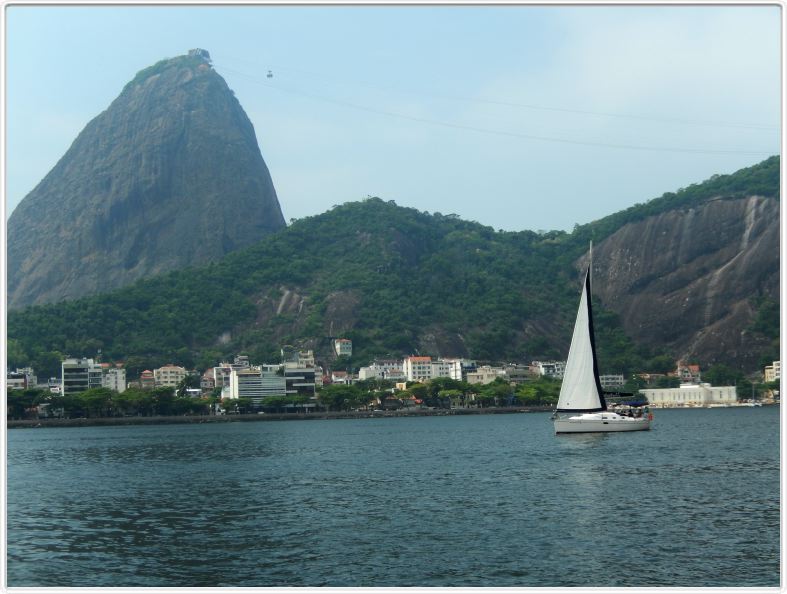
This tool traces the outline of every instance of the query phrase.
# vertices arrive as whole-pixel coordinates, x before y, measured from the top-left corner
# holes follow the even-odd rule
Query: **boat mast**
[[[589,278],[590,286],[592,289],[592,255],[593,243],[591,238],[590,242],[589,251],[589,266],[588,264],[589,272]]]

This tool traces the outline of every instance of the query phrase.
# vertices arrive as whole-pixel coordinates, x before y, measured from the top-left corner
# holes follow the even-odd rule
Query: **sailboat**
[[[556,434],[571,433],[610,432],[649,430],[652,414],[643,412],[641,416],[625,415],[608,410],[598,372],[593,325],[591,294],[592,245],[591,245],[591,262],[586,273],[573,334],[556,411],[552,417]]]

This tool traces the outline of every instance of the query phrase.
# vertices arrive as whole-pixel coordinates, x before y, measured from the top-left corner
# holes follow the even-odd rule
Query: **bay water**
[[[656,411],[653,429],[647,432],[555,436],[548,413],[110,427],[14,429],[7,431],[7,582],[10,587],[55,586],[247,586],[467,586],[526,587],[549,586],[673,586],[678,587],[779,586],[779,411],[777,407]]]

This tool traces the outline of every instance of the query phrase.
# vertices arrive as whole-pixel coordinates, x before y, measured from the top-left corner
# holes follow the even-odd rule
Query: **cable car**
[[[267,74],[267,78],[273,78],[273,74],[271,70],[268,70]]]

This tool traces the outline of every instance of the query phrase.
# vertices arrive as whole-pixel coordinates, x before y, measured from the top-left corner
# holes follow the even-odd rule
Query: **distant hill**
[[[323,214],[299,220],[285,230],[211,264],[146,280],[109,294],[56,305],[38,306],[9,314],[9,365],[29,363],[45,369],[61,354],[92,355],[100,348],[105,358],[125,361],[131,371],[171,361],[204,369],[228,354],[242,352],[259,362],[277,360],[279,347],[286,344],[315,349],[319,359],[331,363],[330,337],[347,337],[354,341],[354,358],[337,363],[354,368],[375,356],[418,354],[465,356],[484,361],[566,358],[589,239],[594,238],[594,287],[602,373],[637,371],[681,357],[703,364],[724,363],[750,372],[768,358],[778,358],[778,306],[773,324],[774,303],[778,303],[778,221],[779,161],[774,157],[754,167],[681,190],[568,232],[503,232],[450,215],[423,213],[374,198],[338,206]]]
[[[285,225],[271,177],[261,156],[252,124],[224,80],[211,67],[208,53],[197,49],[188,55],[164,60],[138,73],[106,110],[88,123],[59,162],[13,211],[8,222],[8,304],[10,308],[69,299],[105,292],[156,274],[217,260],[225,254],[256,242]]]

